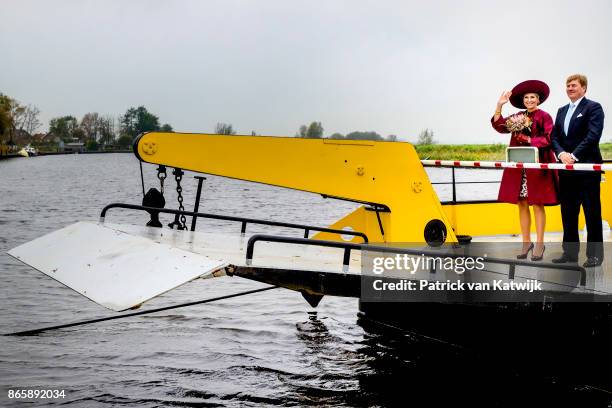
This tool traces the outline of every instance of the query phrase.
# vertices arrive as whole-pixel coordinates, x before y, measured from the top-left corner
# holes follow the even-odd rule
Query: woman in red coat
[[[553,128],[553,120],[549,114],[539,109],[539,105],[545,101],[549,94],[549,87],[543,81],[529,80],[516,85],[511,92],[503,92],[497,103],[496,110],[491,122],[496,131],[503,133],[512,133],[509,146],[530,146],[538,148],[539,158],[539,163],[551,163],[556,161],[551,145],[550,135]],[[546,219],[544,205],[558,205],[558,188],[556,171],[552,170],[520,169],[505,169],[502,178],[498,200],[502,202],[513,203],[518,205],[523,245],[521,253],[516,258],[525,259],[530,251],[532,251],[531,261],[538,261],[542,259],[545,248],[543,242]],[[510,101],[514,107],[527,110],[519,113],[525,115],[529,118],[526,123],[532,123],[520,131],[511,131],[507,128],[513,126],[506,121],[514,119],[514,115],[504,118],[501,113],[503,105]],[[531,219],[529,206],[533,206],[537,238],[535,247],[531,240],[530,230],[531,226]]]

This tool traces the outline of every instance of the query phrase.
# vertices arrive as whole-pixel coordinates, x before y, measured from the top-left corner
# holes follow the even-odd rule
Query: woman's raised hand
[[[497,105],[501,107],[503,105],[508,102],[510,97],[512,93],[511,91],[503,91],[498,101]]]

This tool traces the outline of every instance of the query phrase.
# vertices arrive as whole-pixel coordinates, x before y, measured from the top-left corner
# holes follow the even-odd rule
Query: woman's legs
[[[545,211],[543,205],[533,205],[536,229],[537,238],[535,247],[533,251],[534,255],[541,255],[544,249],[544,243],[543,245],[545,227],[546,221],[546,216]]]
[[[519,199],[518,204],[520,225],[523,244],[523,253],[527,251],[531,243],[530,231],[531,223],[531,219],[528,202],[524,199]]]

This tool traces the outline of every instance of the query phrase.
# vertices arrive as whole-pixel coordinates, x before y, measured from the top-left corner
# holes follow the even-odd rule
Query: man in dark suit
[[[564,232],[563,239],[563,255],[559,258],[553,259],[553,263],[577,262],[579,249],[578,219],[581,205],[584,211],[587,230],[587,260],[584,264],[585,268],[601,265],[603,258],[603,237],[600,196],[600,188],[601,176],[600,172],[586,171],[561,171],[559,173],[561,212]],[[599,142],[602,135],[604,120],[604,113],[600,104],[586,98],[587,78],[578,74],[567,77],[566,92],[571,102],[558,110],[551,138],[552,145],[558,159],[565,164],[584,163],[602,163],[602,157],[599,147]]]

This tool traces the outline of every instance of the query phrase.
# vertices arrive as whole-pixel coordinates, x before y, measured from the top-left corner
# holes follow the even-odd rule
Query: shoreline
[[[417,145],[415,143],[414,147],[420,159],[452,160],[473,161],[505,161],[506,144],[459,144],[455,145],[445,144]],[[608,161],[612,160],[612,142],[608,142],[599,144],[604,161]],[[132,150],[127,149],[125,150],[93,151],[86,151],[80,152],[77,154],[98,154],[121,153],[132,153]],[[37,156],[76,154],[74,152],[42,152]],[[0,155],[0,160],[5,159],[23,157],[16,153],[6,155]]]
[[[42,156],[66,155],[77,154],[99,154],[122,153],[132,153],[132,150],[117,150],[115,151],[91,151],[77,152],[79,153],[73,152],[41,152],[36,155],[31,157]],[[0,155],[0,160],[6,159],[19,158],[25,158],[17,153],[12,153],[7,155]]]

